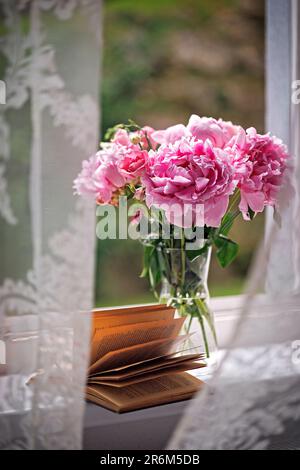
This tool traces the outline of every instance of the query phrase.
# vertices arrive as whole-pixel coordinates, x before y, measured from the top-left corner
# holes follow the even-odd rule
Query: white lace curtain
[[[94,209],[72,196],[72,181],[78,170],[81,159],[96,150],[98,132],[99,51],[100,0],[0,0],[1,18],[0,61],[0,78],[5,81],[7,89],[6,104],[0,107],[0,334],[6,345],[6,365],[0,365],[0,448],[51,449],[81,448],[83,395],[87,357],[89,327],[86,314],[92,303],[93,281]],[[299,77],[298,51],[299,13],[296,0],[270,0],[268,17],[273,29],[269,30],[269,60],[278,67],[268,79],[270,116],[268,127],[287,141],[291,135],[290,147],[296,158],[295,177],[296,196],[282,217],[282,229],[269,225],[269,239],[258,256],[240,323],[216,377],[192,404],[170,443],[171,448],[208,449],[300,448],[300,367],[296,348],[300,341],[299,297],[299,188],[299,106],[290,104],[291,80]],[[258,292],[268,276],[271,295],[262,295]],[[24,384],[30,373],[39,373],[28,386]]]
[[[0,448],[80,448],[82,431],[83,395],[88,348],[89,328],[87,313],[92,306],[94,269],[94,208],[73,196],[72,183],[82,159],[96,150],[99,130],[98,102],[99,84],[101,0],[0,0],[1,21],[0,56],[0,77],[6,84],[6,105],[0,104],[0,336],[6,347],[6,366],[0,356]],[[24,384],[27,376],[39,372],[29,386]]]
[[[299,143],[300,127],[300,104],[292,103],[293,81],[300,79],[299,53],[300,43],[300,10],[297,0],[268,0],[267,13],[267,127],[286,141],[295,160],[292,182],[295,190],[293,196],[288,185],[281,194],[282,200],[290,198],[289,206],[281,213],[281,228],[269,218],[268,223],[268,234],[256,258],[250,279],[245,302],[238,327],[230,341],[227,352],[216,375],[205,389],[190,406],[169,445],[173,449],[300,449],[300,286],[299,282],[300,266],[300,205],[299,201],[300,187],[300,147]],[[261,291],[267,280],[266,294]]]

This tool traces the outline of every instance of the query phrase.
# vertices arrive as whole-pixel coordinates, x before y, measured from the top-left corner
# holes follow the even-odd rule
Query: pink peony
[[[218,227],[227,209],[229,197],[235,189],[234,176],[234,170],[225,152],[218,148],[214,148],[210,141],[198,141],[193,137],[184,137],[173,144],[162,145],[156,152],[149,152],[149,157],[146,166],[146,175],[141,179],[146,189],[146,203],[149,208],[153,205],[165,209],[166,216],[170,223],[183,226],[182,214],[187,214],[191,212],[189,226],[197,222],[197,215],[200,205],[204,205],[204,221],[207,226]],[[173,211],[175,203],[181,211]]]
[[[114,192],[125,185],[125,178],[119,173],[114,155],[109,149],[105,150],[101,150],[87,160],[83,161],[82,166],[82,170],[74,182],[75,194],[84,195],[92,197],[99,203],[111,203],[113,198]]]
[[[233,136],[237,134],[240,129],[240,127],[234,125],[230,122],[227,122],[220,119],[219,120],[209,117],[200,117],[196,115],[192,115],[189,120],[187,128],[191,135],[202,141],[210,140],[210,141],[214,147],[224,148],[228,143]]]
[[[262,135],[258,134],[254,128],[249,128],[246,132],[241,130],[232,143],[232,150],[234,151],[233,164],[236,170],[236,176],[241,193],[240,209],[245,219],[249,219],[248,210],[248,206],[255,212],[262,212],[265,206],[276,206],[278,194],[283,181],[283,176],[287,166],[288,153],[286,147],[281,140],[268,134]]]
[[[162,130],[154,131],[152,135],[152,139],[159,144],[172,144],[181,139],[183,136],[188,135],[188,132],[186,128],[183,124],[179,124],[166,128],[168,129]]]
[[[120,172],[125,178],[129,182],[138,178],[142,175],[144,168],[145,164],[145,160],[147,156],[147,150],[141,150],[137,145],[133,145],[128,147],[118,147],[118,167]]]
[[[164,130],[154,131],[152,137],[158,144],[166,144],[173,143],[185,136],[195,137],[198,140],[205,141],[209,139],[213,146],[221,148],[224,148],[235,135],[240,131],[241,127],[234,125],[229,121],[217,120],[213,118],[201,117],[192,114],[187,125],[179,124],[169,127]]]
[[[129,134],[128,133],[125,129],[121,129],[121,128],[117,130],[112,140],[113,143],[119,144],[124,146],[128,146],[132,145]]]
[[[153,139],[153,135],[156,131],[151,127],[149,126],[145,126],[139,131],[136,133],[140,136],[141,140],[141,144],[143,148],[143,149],[150,150],[151,147],[154,151],[155,150],[157,146],[157,142]]]
[[[233,193],[236,187],[240,188],[241,198],[239,207],[245,219],[249,218],[249,208],[255,212],[262,212],[266,205],[276,206],[279,192],[288,163],[288,152],[281,140],[268,134],[260,136],[253,127],[247,130],[223,120],[192,115],[187,125],[179,124],[157,131],[147,126],[134,132],[129,132],[119,127],[112,141],[82,164],[82,171],[74,182],[76,194],[92,196],[98,203],[116,204],[118,196],[123,193],[126,185],[130,183],[137,200],[145,200],[148,207],[155,206],[164,210],[170,223],[181,226],[202,225],[203,221],[207,226],[218,227],[228,207],[229,196]]]
[[[88,160],[84,161],[82,165],[82,171],[74,182],[74,186],[76,194],[92,196],[99,204],[104,203],[116,204],[116,199],[127,183],[137,182],[143,172],[147,155],[147,151],[141,149],[139,145],[133,144],[125,130],[119,129],[115,135],[114,142],[105,146],[105,148],[99,151]]]
[[[142,129],[137,131],[128,133],[125,129],[118,129],[114,136],[112,141],[127,147],[138,146],[143,150],[150,150],[150,148],[155,149],[157,146],[157,142],[153,140],[152,135],[156,132],[153,128],[145,125]]]
[[[137,132],[128,134],[126,130],[120,129],[117,131],[113,139],[115,152],[118,162],[118,167],[120,172],[128,182],[140,177],[143,171],[145,164],[145,160],[147,156],[147,151],[143,148],[145,147],[149,148],[147,137],[149,140],[153,128],[143,128],[142,130]]]

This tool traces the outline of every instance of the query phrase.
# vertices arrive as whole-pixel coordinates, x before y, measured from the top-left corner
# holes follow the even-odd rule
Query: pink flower
[[[120,172],[128,182],[141,176],[145,165],[145,159],[147,155],[147,151],[142,149],[141,140],[146,137],[143,130],[138,132],[128,134],[126,130],[122,129],[118,129],[113,139],[115,154],[118,161],[118,167]],[[136,138],[137,144],[133,143]]]
[[[118,168],[118,159],[115,144],[103,150],[99,150],[96,154],[91,156],[88,160],[83,161],[82,166],[82,170],[74,182],[75,194],[84,195],[92,197],[100,204],[113,203],[114,193],[124,186],[126,182],[125,177],[120,172]]]
[[[178,124],[173,126],[166,128],[168,129],[162,130],[154,131],[152,135],[152,139],[159,144],[172,144],[179,140],[184,136],[189,134],[188,133],[186,127],[182,124]]]
[[[82,170],[74,181],[73,185],[74,191],[75,189],[75,194],[80,195],[95,195],[97,191],[94,179],[95,172],[99,166],[99,161],[96,154],[91,156],[88,160],[82,160]]]
[[[144,150],[148,150],[151,148],[155,150],[157,146],[157,142],[153,140],[152,135],[156,132],[152,127],[148,126],[144,126],[142,129],[137,131],[128,133],[125,129],[118,129],[114,136],[112,141],[121,145],[128,147],[136,146],[138,145]]]
[[[124,129],[118,129],[115,134],[112,140],[113,143],[119,144],[124,146],[128,146],[132,145],[132,142],[130,140],[130,138],[128,132]]]
[[[201,206],[203,204],[204,214],[204,221],[207,226],[218,227],[227,209],[230,194],[235,190],[234,175],[234,170],[225,152],[218,148],[214,148],[210,141],[198,141],[193,137],[184,137],[173,144],[163,145],[155,152],[149,152],[149,157],[146,166],[146,175],[141,179],[146,189],[146,203],[149,207],[154,206],[163,208],[170,223],[182,226],[190,226],[196,222],[199,211],[201,216]],[[188,222],[182,220],[183,213],[187,216]]]
[[[144,170],[145,162],[147,155],[147,151],[140,148],[140,146],[132,143],[129,136],[125,130],[119,129],[116,134],[113,143],[105,145],[105,148],[99,151],[88,160],[84,161],[82,165],[82,170],[74,182],[75,193],[82,195],[88,195],[94,198],[100,204],[105,203],[116,204],[117,197],[128,183],[140,181],[139,180]]]
[[[231,122],[224,121],[220,119],[219,120],[209,117],[199,117],[198,115],[192,114],[187,125],[179,124],[169,127],[164,130],[155,131],[152,136],[155,141],[160,144],[166,144],[173,143],[185,136],[190,136],[203,141],[210,140],[213,146],[221,148],[224,148],[232,138],[238,133],[241,128],[232,124]]]
[[[154,151],[155,150],[157,146],[157,142],[153,139],[153,135],[156,131],[151,127],[149,126],[145,126],[141,129],[142,130],[137,132],[141,139],[141,144],[143,148],[143,149],[150,150],[151,147]]]
[[[210,141],[214,147],[224,148],[225,146],[235,134],[239,131],[240,127],[234,125],[230,122],[227,122],[220,119],[219,120],[209,117],[200,117],[196,115],[192,115],[189,120],[187,127],[187,129],[192,135],[198,139],[203,141],[210,140]]]
[[[119,161],[118,165],[120,173],[123,175],[128,182],[132,180],[136,179],[142,175],[144,168],[145,164],[145,160],[147,156],[147,150],[141,150],[137,145],[133,145],[128,147],[118,147],[119,156],[118,154]]]
[[[258,134],[254,128],[250,128],[246,131],[241,131],[235,138],[232,147],[235,153],[233,160],[233,164],[236,170],[236,176],[241,193],[240,209],[245,219],[249,220],[249,208],[255,212],[262,212],[265,206],[276,206],[279,191],[282,185],[284,173],[287,167],[288,152],[286,147],[281,140],[268,134],[262,135]]]

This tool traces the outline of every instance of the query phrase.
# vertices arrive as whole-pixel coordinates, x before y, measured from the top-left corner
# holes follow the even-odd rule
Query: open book
[[[186,372],[201,367],[205,367],[202,354],[193,353],[187,349],[188,335],[179,335],[185,318],[174,318],[175,309],[161,305],[152,305],[152,306],[105,309],[97,309],[93,311],[91,350],[91,357],[86,390],[86,397],[90,401],[117,412],[125,412],[171,402],[188,399],[200,388],[203,383],[193,376]]]

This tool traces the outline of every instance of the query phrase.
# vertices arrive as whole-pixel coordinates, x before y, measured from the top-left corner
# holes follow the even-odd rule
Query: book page
[[[132,306],[118,307],[100,308],[96,308],[92,310],[93,315],[113,315],[137,313],[150,312],[164,310],[168,309],[173,310],[175,309],[172,307],[168,307],[164,304],[147,304],[149,305]]]
[[[142,373],[130,378],[123,380],[119,381],[107,380],[102,380],[101,376],[89,379],[88,385],[97,384],[107,385],[115,387],[126,387],[133,384],[141,382],[160,377],[165,375],[189,371],[206,366],[202,364],[197,362],[187,361],[182,364],[174,364],[170,366],[167,366],[157,370],[149,371]]]
[[[117,374],[120,372],[134,370],[138,367],[143,367],[149,365],[158,363],[160,365],[162,361],[166,361],[172,359],[176,359],[176,360],[181,358],[185,359],[187,357],[187,353],[189,353],[191,357],[197,358],[203,360],[205,359],[205,354],[201,353],[190,353],[190,349],[185,350],[179,350],[166,355],[158,356],[153,357],[146,360],[143,360],[136,363],[125,365],[120,366],[110,370],[101,372],[99,373],[100,375],[108,373]]]
[[[175,311],[172,309],[164,309],[160,310],[134,313],[130,313],[114,315],[93,315],[92,327],[93,337],[97,329],[105,328],[130,324],[144,323],[146,322],[162,320],[169,320],[173,318]]]
[[[118,388],[101,385],[93,385],[87,387],[87,398],[97,403],[97,397],[99,398],[99,402],[118,412],[134,410],[144,407],[152,406],[164,403],[168,403],[188,398],[201,388],[204,383],[187,373],[183,373],[171,374],[135,384],[122,388]]]
[[[160,339],[172,338],[178,335],[185,319],[183,318],[179,318],[165,321],[158,321],[148,322],[131,325],[125,325],[111,328],[97,329],[92,342],[91,359],[91,363],[94,363],[98,359],[110,351],[119,349]]]
[[[99,359],[89,367],[88,374],[90,375],[99,372],[111,370],[119,367],[121,363],[123,367],[158,357],[162,357],[175,352],[178,346],[186,341],[190,335],[183,335],[173,338],[156,340],[141,344],[139,344],[125,348],[109,352]]]
[[[188,355],[165,358],[161,358],[151,361],[143,362],[133,366],[129,368],[118,370],[114,370],[109,373],[105,372],[97,374],[92,378],[97,377],[101,378],[101,380],[105,379],[118,381],[122,380],[142,374],[155,370],[159,370],[174,365],[188,361],[194,360],[199,360],[199,354],[190,354]],[[202,365],[199,362],[199,369]],[[203,363],[203,368],[206,365]]]

